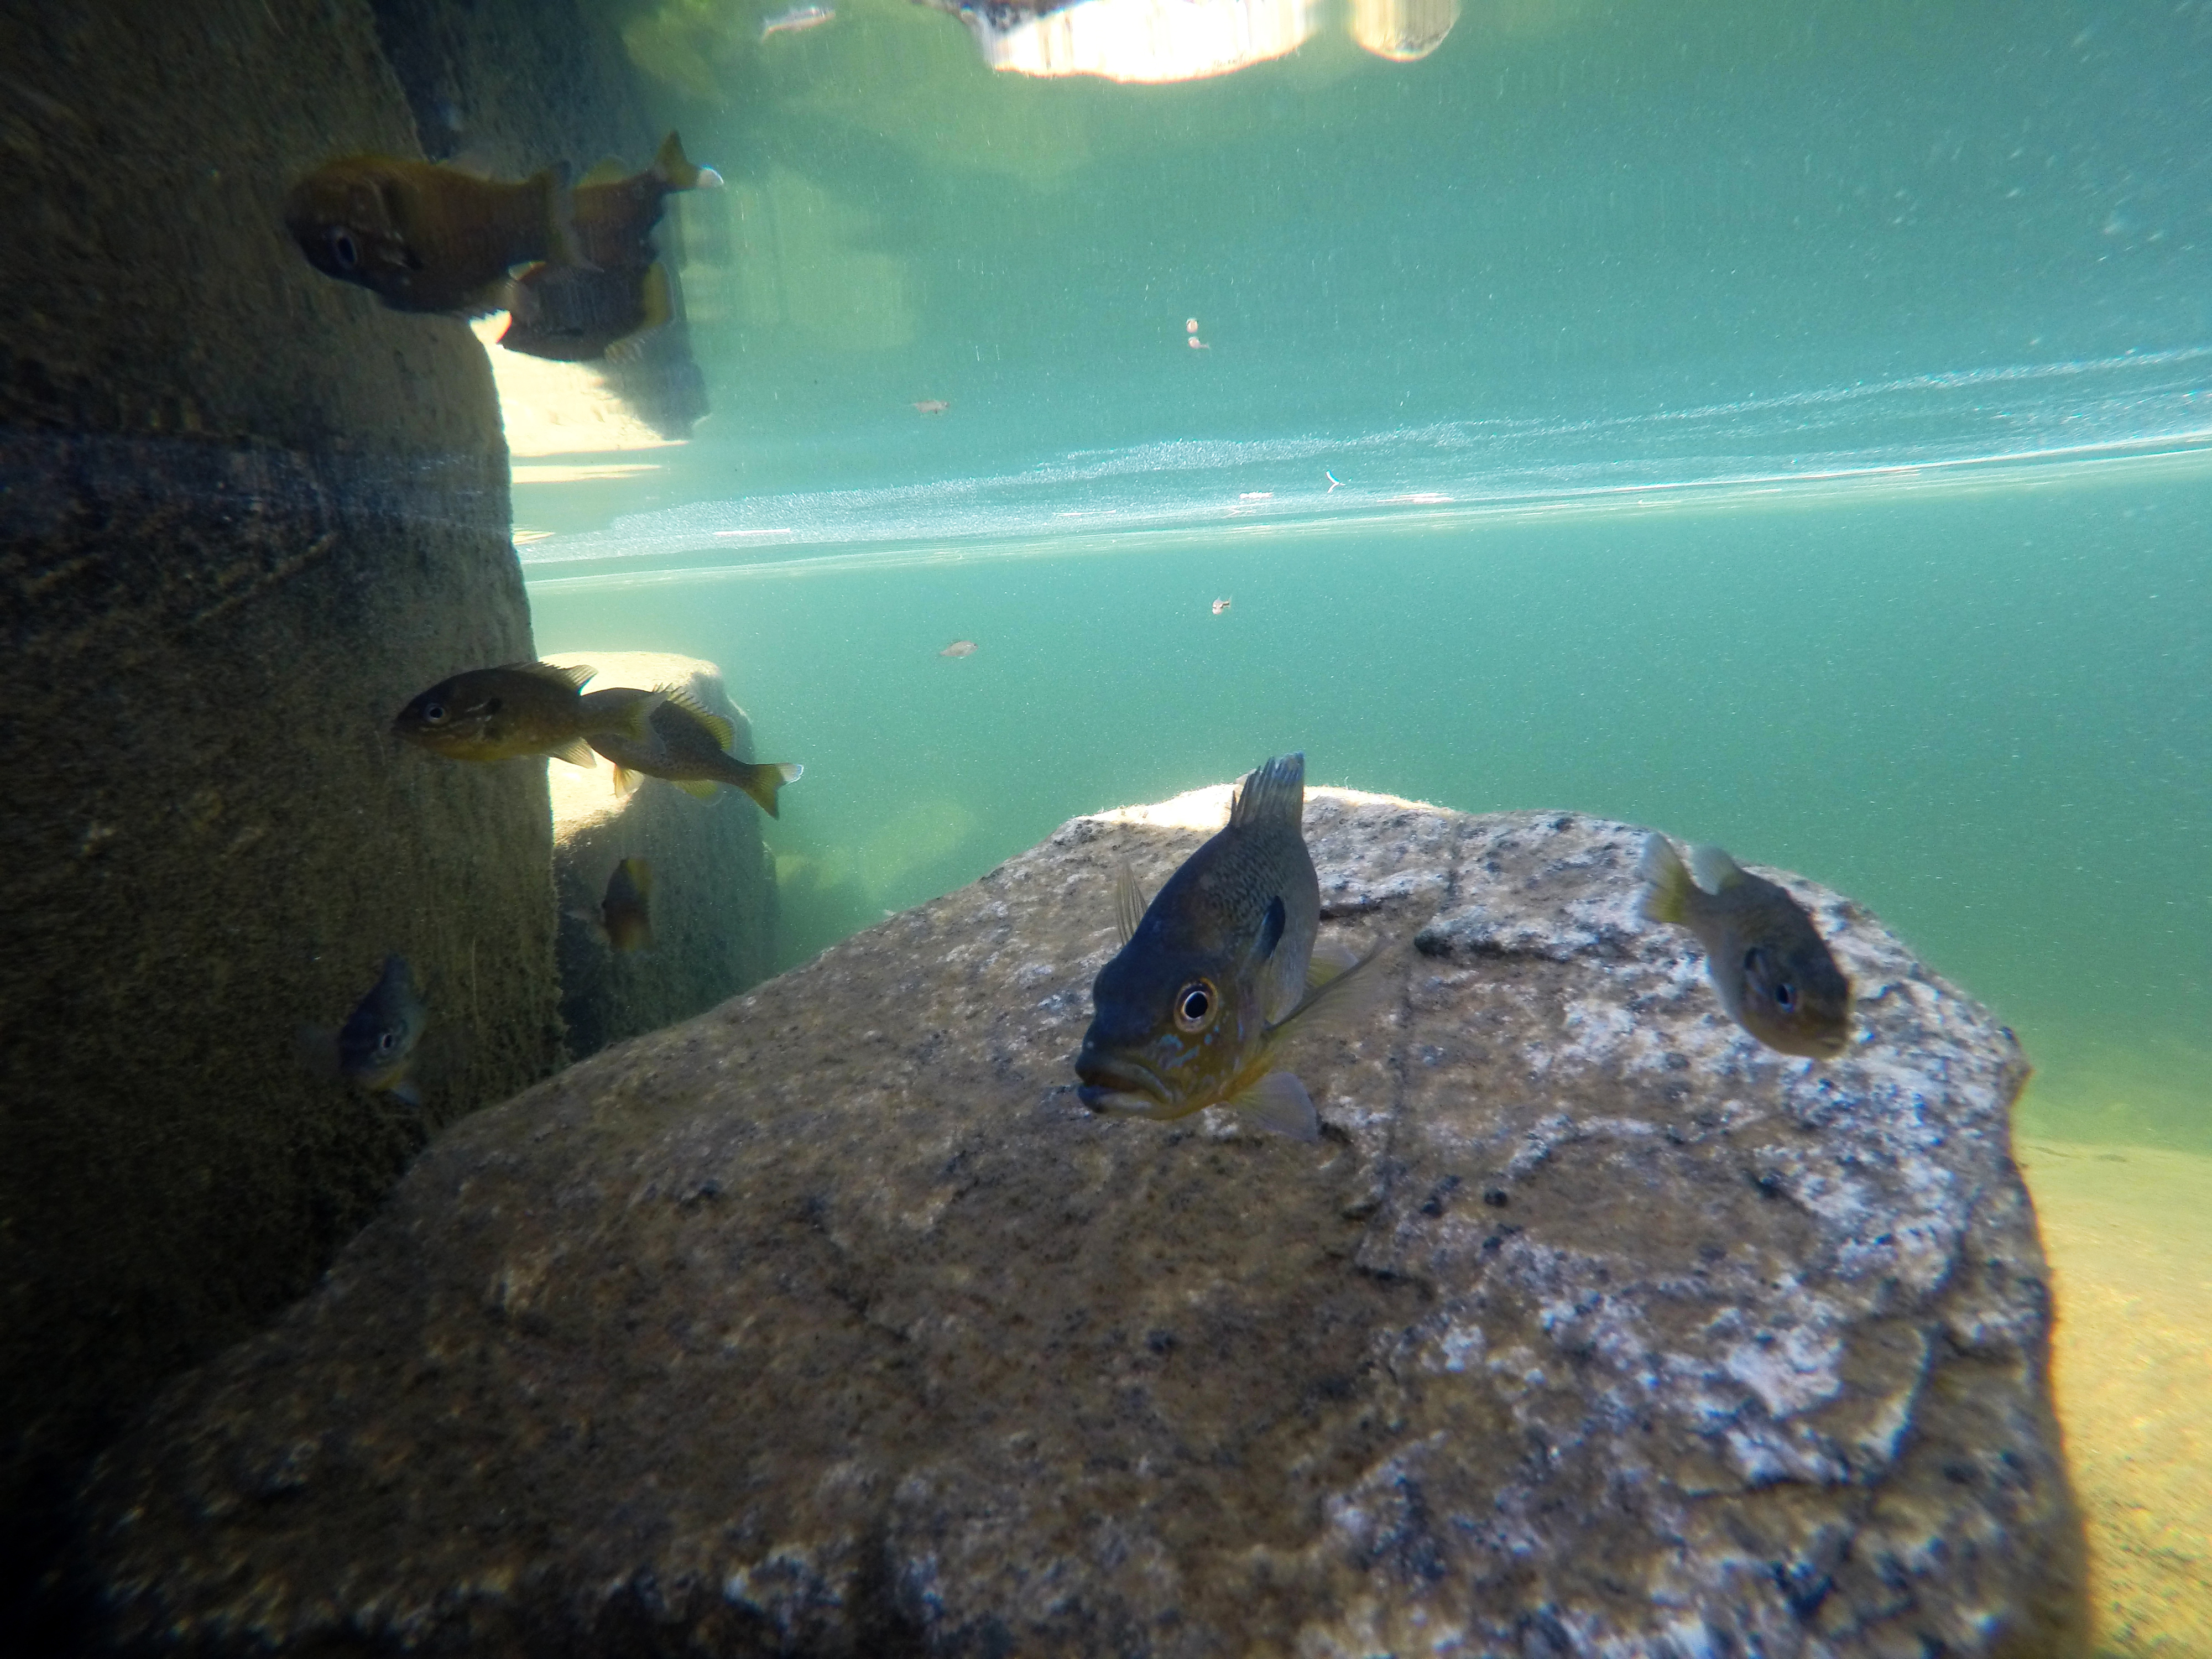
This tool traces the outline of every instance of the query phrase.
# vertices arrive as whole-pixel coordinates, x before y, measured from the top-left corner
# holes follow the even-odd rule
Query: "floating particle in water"
[[[942,658],[963,658],[973,654],[978,649],[976,642],[969,640],[959,640],[952,642],[938,653]]]
[[[916,411],[925,416],[942,415],[949,410],[949,402],[942,399],[925,399],[915,401],[912,406]]]
[[[1232,604],[1231,599],[1224,597],[1217,599],[1212,602],[1212,610],[1213,615],[1218,616],[1231,610]]]
[[[1186,333],[1195,336],[1199,331],[1199,322],[1194,317],[1186,319]]]

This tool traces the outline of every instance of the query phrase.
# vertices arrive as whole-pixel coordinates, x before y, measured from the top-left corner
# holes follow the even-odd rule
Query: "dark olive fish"
[[[514,315],[498,343],[510,349],[556,361],[592,361],[671,320],[675,312],[670,280],[653,238],[668,193],[720,185],[719,173],[690,163],[675,131],[669,133],[651,168],[625,177],[618,161],[605,161],[587,173],[575,191],[575,222],[587,265],[547,264],[526,271],[514,283],[507,301]]]
[[[619,860],[609,878],[603,899],[597,909],[579,909],[571,913],[615,952],[629,953],[652,948],[650,907],[653,878],[648,860],[634,856]]]
[[[1147,906],[1125,866],[1116,894],[1124,945],[1098,974],[1093,990],[1095,1014],[1075,1064],[1083,1101],[1093,1109],[1171,1120],[1218,1103],[1243,1109],[1261,1126],[1310,1142],[1318,1136],[1318,1121],[1308,1093],[1294,1074],[1274,1069],[1279,1048],[1291,1033],[1358,1015],[1383,981],[1343,950],[1316,950],[1319,884],[1302,831],[1304,756],[1295,754],[1274,758],[1247,777],[1233,799],[1228,824],[1185,860]]]
[[[1711,981],[1728,1015],[1758,1041],[1784,1054],[1829,1060],[1844,1052],[1850,1040],[1851,988],[1808,916],[1783,887],[1744,871],[1718,847],[1695,847],[1687,867],[1665,836],[1654,833],[1647,837],[1638,871],[1644,884],[1638,906],[1644,919],[1685,927],[1705,945]]]
[[[589,742],[615,765],[614,787],[625,793],[638,787],[633,773],[666,779],[699,799],[712,799],[720,784],[741,789],[772,817],[778,816],[777,791],[804,774],[799,763],[744,762],[726,752],[736,732],[731,722],[702,708],[678,686],[659,687],[642,736],[617,732],[592,733]],[[584,698],[586,706],[617,694],[599,691]]]
[[[368,288],[396,310],[474,315],[503,306],[511,268],[535,261],[572,266],[583,259],[565,167],[550,167],[520,183],[495,182],[449,166],[372,155],[333,159],[300,180],[288,196],[284,213],[287,227],[309,262],[325,275]]]
[[[386,957],[379,981],[356,1007],[338,1031],[307,1026],[299,1034],[302,1060],[319,1073],[343,1077],[371,1092],[389,1094],[412,1105],[421,1106],[422,1097],[407,1075],[427,1021],[427,1010],[405,959],[396,953]]]
[[[447,679],[415,697],[394,719],[394,734],[448,758],[485,763],[525,755],[548,755],[586,768],[598,764],[589,740],[597,736],[640,736],[659,695],[630,689],[599,692],[587,701],[579,690],[596,672],[587,665],[566,666],[532,661],[464,672]]]

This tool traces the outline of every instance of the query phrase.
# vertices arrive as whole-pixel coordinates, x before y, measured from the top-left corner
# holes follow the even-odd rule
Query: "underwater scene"
[[[0,1601],[39,1651],[2212,1656],[2212,3],[1849,0],[577,0],[544,8],[362,0],[321,53],[281,109],[253,234],[274,393],[225,473],[173,459],[222,411],[84,422],[138,448],[0,455],[26,605],[68,590],[104,490],[167,539],[52,632],[173,669],[193,733],[241,689],[269,731],[183,745],[159,878],[204,890],[100,997],[195,1034],[125,1058],[88,1035],[57,1074],[143,1101],[219,1068],[248,1104],[198,1150],[180,1108],[20,1106],[20,1146],[100,1145],[154,1195],[85,1247],[97,1230],[21,1165],[9,1570]],[[124,960],[156,877],[111,878],[135,809],[70,773],[24,921],[54,955]],[[54,33],[10,56],[21,153],[61,153],[65,81],[99,46]],[[167,27],[224,76],[296,27],[226,3]],[[369,526],[401,527],[295,617],[237,620]],[[1462,1066],[1432,1131],[1359,1103]],[[869,1118],[998,1091],[966,1131],[875,1130]],[[97,716],[128,761],[166,703],[110,689]],[[9,1000],[57,1030],[90,994],[43,968]],[[181,548],[209,569],[159,648],[128,636],[182,580]],[[38,377],[10,351],[10,428],[64,427]],[[203,1023],[262,1031],[244,1073],[197,1046]],[[349,772],[288,774],[289,735],[322,731]],[[117,352],[197,364],[202,346],[118,325]],[[76,661],[27,621],[23,662],[60,685]],[[1522,1449],[1510,1480],[1449,1449],[1485,1437]],[[247,1170],[290,1195],[210,1220]],[[314,814],[363,822],[311,854]],[[483,458],[459,407],[496,410]]]

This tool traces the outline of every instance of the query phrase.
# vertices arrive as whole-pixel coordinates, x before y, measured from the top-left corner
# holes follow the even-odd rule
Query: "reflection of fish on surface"
[[[926,416],[943,415],[949,410],[949,402],[940,399],[925,399],[916,401],[911,405],[918,412]]]
[[[765,40],[779,33],[799,33],[817,27],[834,21],[836,13],[833,8],[818,4],[797,4],[782,12],[763,20],[760,39]]]
[[[638,774],[662,778],[701,799],[712,799],[724,783],[742,790],[771,817],[779,817],[778,790],[803,775],[804,767],[795,763],[745,763],[726,752],[736,732],[730,721],[702,707],[679,687],[658,688],[642,734],[612,732],[592,734],[589,742],[615,764],[614,788],[626,793],[639,787]],[[611,700],[639,693],[611,690],[593,693],[583,699],[587,707],[602,698],[609,699],[611,714],[620,714],[622,706]]]
[[[513,316],[498,343],[510,349],[556,361],[590,361],[671,320],[675,313],[670,279],[653,238],[669,194],[721,185],[720,173],[690,162],[677,133],[671,131],[650,168],[626,176],[618,161],[605,161],[586,175],[574,191],[577,237],[588,262],[586,266],[538,265],[514,280],[506,298]]]
[[[285,223],[309,262],[326,275],[368,288],[396,310],[474,315],[501,307],[510,268],[536,260],[572,267],[583,258],[565,167],[550,167],[520,183],[490,181],[453,167],[370,155],[333,159],[298,181],[286,199]]]
[[[1318,1121],[1307,1091],[1294,1075],[1272,1068],[1287,1036],[1358,1020],[1389,981],[1342,947],[1317,946],[1319,883],[1302,831],[1304,756],[1279,757],[1245,778],[1232,801],[1229,823],[1183,862],[1147,906],[1124,864],[1115,895],[1123,948],[1099,973],[1093,987],[1095,1015],[1075,1063],[1083,1101],[1092,1109],[1169,1121],[1218,1103],[1245,1109],[1261,1126],[1309,1142],[1318,1136]]]
[[[1810,919],[1784,888],[1743,870],[1718,847],[1694,847],[1687,868],[1665,836],[1648,836],[1638,871],[1645,885],[1639,895],[1639,912],[1647,920],[1680,926],[1691,931],[1706,949],[1711,981],[1729,1018],[1762,1043],[1785,1054],[1818,1059],[1833,1058],[1846,1048],[1850,1028],[1851,988]]]
[[[595,672],[587,665],[564,667],[533,661],[465,672],[445,680],[416,696],[394,718],[393,734],[449,758],[486,763],[526,755],[547,755],[588,768],[597,764],[588,739],[597,735],[640,733],[660,695],[634,690],[596,693],[587,702],[579,690]]]
[[[618,954],[649,950],[652,944],[650,906],[653,877],[648,860],[633,856],[619,860],[610,875],[603,898],[598,908],[580,908],[569,912],[574,918],[584,923],[593,937]]]
[[[953,641],[937,653],[942,658],[964,658],[974,654],[978,647],[975,641],[963,639]]]
[[[386,957],[379,981],[362,999],[337,1032],[313,1026],[301,1028],[299,1041],[302,1061],[320,1075],[343,1077],[374,1093],[386,1093],[419,1108],[422,1097],[407,1076],[426,1023],[427,1011],[405,958],[395,953]]]

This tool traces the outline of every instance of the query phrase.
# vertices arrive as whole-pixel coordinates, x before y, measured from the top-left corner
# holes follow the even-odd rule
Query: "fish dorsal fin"
[[[1126,945],[1134,935],[1149,905],[1128,860],[1122,858],[1117,861],[1115,878],[1115,902],[1117,930],[1121,945]]]
[[[602,159],[584,173],[577,181],[577,188],[591,187],[622,182],[628,175],[619,158],[611,155]]]
[[[734,739],[736,729],[730,721],[706,708],[685,689],[672,684],[665,684],[658,689],[665,695],[667,705],[679,710],[707,728],[720,746],[726,749]]]
[[[545,751],[552,757],[586,769],[596,768],[597,754],[583,738],[577,737]]]
[[[578,690],[590,680],[597,672],[593,666],[587,665],[562,665],[543,661],[534,660],[506,665],[514,672],[529,675]]]
[[[1688,870],[1666,836],[1655,831],[1645,838],[1636,873],[1644,884],[1638,896],[1638,912],[1644,920],[1682,926],[1686,921],[1692,885]]]
[[[1273,957],[1282,939],[1286,926],[1287,912],[1284,899],[1279,894],[1270,902],[1262,918],[1253,947],[1255,960],[1266,961]]]
[[[1716,846],[1700,845],[1691,849],[1690,872],[1697,884],[1709,893],[1718,894],[1747,879],[1748,876],[1724,850]]]
[[[1231,827],[1249,827],[1264,823],[1286,822],[1295,830],[1302,820],[1304,759],[1302,752],[1274,757],[1243,778],[1231,806]]]
[[[1297,1079],[1288,1072],[1273,1072],[1228,1102],[1259,1127],[1303,1142],[1312,1143],[1319,1139],[1319,1120],[1308,1092]]]
[[[1326,984],[1358,966],[1360,959],[1350,947],[1340,941],[1317,941],[1314,946],[1307,967],[1304,981],[1306,989],[1310,991]]]

